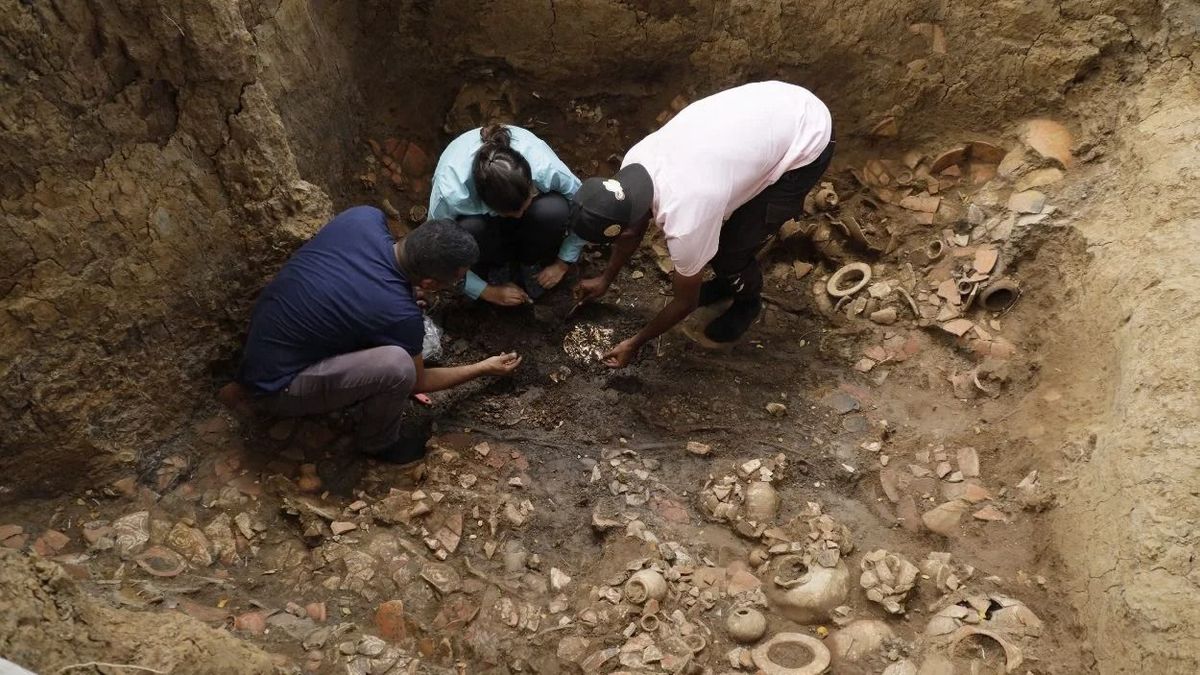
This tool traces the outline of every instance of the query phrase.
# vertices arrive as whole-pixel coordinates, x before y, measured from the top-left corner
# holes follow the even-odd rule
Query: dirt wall
[[[199,401],[211,396],[206,374],[214,362],[228,356],[227,336],[243,329],[247,302],[268,268],[324,221],[330,206],[323,192],[301,179],[272,91],[281,87],[262,77],[264,57],[236,4],[217,1],[180,5],[115,2],[8,3],[0,11],[0,61],[7,85],[0,90],[0,345],[0,477],[0,498],[41,490],[61,490],[90,473],[164,449]]]
[[[447,106],[462,83],[509,77],[546,96],[604,100],[623,96],[659,108],[678,93],[700,94],[751,78],[780,76],[810,86],[832,105],[841,138],[866,148],[865,132],[887,114],[896,117],[904,143],[961,131],[1005,133],[1021,116],[1055,114],[1077,130],[1082,155],[1099,148],[1114,157],[1108,188],[1079,226],[1096,246],[1097,264],[1086,285],[1087,331],[1066,319],[1062,334],[1094,346],[1091,355],[1111,376],[1112,388],[1077,388],[1080,408],[1097,418],[1063,428],[1087,429],[1098,438],[1059,517],[1064,555],[1088,582],[1077,591],[1105,672],[1130,672],[1192,664],[1200,648],[1185,635],[1196,618],[1171,598],[1195,590],[1195,493],[1196,341],[1189,331],[1197,223],[1180,217],[1196,204],[1187,190],[1195,155],[1195,28],[1200,18],[1194,3],[1142,1],[942,2],[635,0],[333,2],[201,0],[177,7],[144,0],[98,0],[90,2],[9,3],[0,9],[0,336],[0,497],[68,489],[83,476],[94,482],[115,464],[148,461],[171,450],[191,411],[212,392],[211,372],[228,370],[255,291],[278,262],[325,219],[357,161],[359,129],[376,124],[376,110],[406,121],[423,140],[433,138]],[[1129,260],[1143,263],[1155,277],[1128,274]]]
[[[1059,549],[1080,581],[1070,589],[1088,622],[1097,659],[1105,673],[1192,673],[1200,671],[1200,610],[1194,600],[1200,593],[1200,506],[1195,498],[1200,489],[1200,341],[1194,331],[1200,319],[1194,300],[1200,293],[1200,203],[1193,189],[1200,177],[1200,83],[1192,54],[1170,57],[1147,74],[1143,87],[1134,91],[1122,127],[1108,147],[1112,159],[1087,191],[1093,203],[1080,214],[1077,225],[1087,237],[1096,262],[1080,285],[1083,293],[1077,306],[1065,308],[1056,349],[1047,360],[1047,382],[1014,428],[1064,460],[1061,505],[1052,521]],[[1042,397],[1050,390],[1063,394],[1061,402],[1048,404]]]

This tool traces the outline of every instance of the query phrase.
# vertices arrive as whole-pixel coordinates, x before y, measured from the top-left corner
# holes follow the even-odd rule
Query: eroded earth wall
[[[68,489],[75,480],[119,461],[132,462],[167,445],[199,401],[212,396],[207,373],[213,363],[228,357],[228,336],[244,329],[247,302],[271,266],[322,223],[331,208],[323,192],[301,178],[271,90],[279,87],[263,77],[263,61],[245,17],[268,19],[228,0],[177,3],[111,1],[4,3],[0,15],[0,288],[0,499],[40,490]]]
[[[212,394],[211,371],[230,361],[254,294],[273,267],[329,215],[329,198],[353,163],[358,116],[396,96],[432,122],[463,81],[512,75],[548,96],[630,95],[667,102],[677,93],[702,94],[746,79],[779,76],[810,86],[830,103],[846,146],[865,143],[864,132],[890,114],[907,144],[954,130],[1001,134],[1024,115],[1055,115],[1075,128],[1085,156],[1100,146],[1112,161],[1109,187],[1078,226],[1099,249],[1083,303],[1096,321],[1063,335],[1083,341],[1112,370],[1113,386],[1091,391],[1097,441],[1058,517],[1062,554],[1084,580],[1077,594],[1104,672],[1196,672],[1195,634],[1196,542],[1197,339],[1194,334],[1196,214],[1196,4],[1179,0],[958,2],[634,0],[319,2],[98,0],[0,4],[0,500],[98,478],[106,466],[164,455],[198,403]],[[431,63],[422,86],[394,87]],[[1153,279],[1127,273],[1131,264],[1153,270]]]

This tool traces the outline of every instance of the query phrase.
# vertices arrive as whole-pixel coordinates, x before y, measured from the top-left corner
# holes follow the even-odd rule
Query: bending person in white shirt
[[[600,276],[581,281],[575,288],[576,301],[587,302],[602,296],[639,245],[652,218],[663,228],[673,265],[674,299],[637,334],[623,341],[602,357],[607,366],[618,368],[628,365],[643,345],[683,320],[698,306],[733,298],[730,308],[707,326],[704,334],[715,342],[733,342],[740,338],[760,314],[763,279],[755,254],[775,235],[784,222],[803,213],[803,199],[827,169],[834,151],[832,120],[827,107],[812,93],[798,86],[774,81],[742,85],[694,102],[656,132],[646,137],[626,154],[620,171],[610,179],[592,178],[584,182],[572,201],[571,231],[588,242],[614,245],[608,266]],[[716,278],[702,283],[704,266],[711,265]]]

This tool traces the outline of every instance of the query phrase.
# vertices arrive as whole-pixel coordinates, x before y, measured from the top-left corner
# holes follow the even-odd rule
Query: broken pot
[[[745,512],[748,518],[759,523],[768,523],[773,522],[778,511],[780,500],[779,496],[770,483],[762,481],[756,481],[749,484],[746,490],[744,501]]]
[[[666,595],[667,589],[666,581],[660,573],[651,569],[644,569],[631,576],[624,586],[624,599],[633,604],[641,605],[650,600],[660,600]]]
[[[806,557],[799,555],[785,555],[776,559],[773,568],[774,573],[773,582],[768,588],[768,599],[787,619],[803,624],[819,623],[828,619],[831,610],[844,603],[849,591],[849,571],[839,559],[832,568],[810,563]]]

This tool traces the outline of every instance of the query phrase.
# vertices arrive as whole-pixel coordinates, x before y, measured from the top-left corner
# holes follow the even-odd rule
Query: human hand
[[[480,296],[484,300],[493,304],[501,306],[516,306],[533,302],[524,290],[514,284],[510,283],[501,285],[487,285]]]
[[[484,375],[497,376],[506,376],[512,374],[522,361],[522,357],[515,352],[510,352],[491,357],[480,362],[480,365]]]
[[[537,276],[537,282],[545,289],[550,289],[556,286],[562,279],[569,269],[569,265],[565,261],[559,260],[555,260],[555,262],[542,269]]]
[[[609,288],[609,284],[605,278],[601,277],[595,277],[582,280],[573,288],[573,296],[577,306],[590,302],[603,296]]]
[[[607,366],[614,369],[618,369],[623,368],[629,364],[637,354],[640,347],[631,338],[621,342],[615,347],[609,351],[601,355],[601,361]]]

